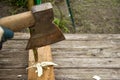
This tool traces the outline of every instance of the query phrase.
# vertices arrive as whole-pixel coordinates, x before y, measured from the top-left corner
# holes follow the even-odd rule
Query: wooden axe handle
[[[19,31],[25,28],[30,27],[33,25],[34,25],[35,21],[35,20],[31,11],[27,11],[29,12],[26,12],[14,15],[6,17],[1,18],[0,21],[0,25],[8,28],[14,31],[14,32]]]

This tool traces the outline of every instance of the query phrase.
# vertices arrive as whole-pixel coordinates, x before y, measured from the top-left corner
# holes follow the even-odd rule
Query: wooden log
[[[42,76],[40,77],[38,77],[38,76],[35,72],[36,69],[34,68],[29,69],[28,72],[28,80],[55,80],[54,77],[54,75],[53,66],[49,66],[48,70],[47,68],[45,68]],[[49,45],[44,47],[38,48],[38,62],[48,61],[52,61],[51,49]],[[33,66],[31,65],[35,64],[35,62],[33,52],[31,49],[29,52],[29,66]]]

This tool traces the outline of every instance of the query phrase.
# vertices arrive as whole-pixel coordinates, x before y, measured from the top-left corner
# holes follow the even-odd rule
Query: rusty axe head
[[[26,49],[31,49],[44,46],[47,45],[55,43],[65,39],[64,35],[63,34],[59,28],[53,23],[54,17],[53,11],[53,7],[52,7],[51,3],[45,3],[40,5],[34,6],[32,8],[32,12],[35,19],[35,23],[34,25],[30,27],[30,32],[31,36],[27,45]]]

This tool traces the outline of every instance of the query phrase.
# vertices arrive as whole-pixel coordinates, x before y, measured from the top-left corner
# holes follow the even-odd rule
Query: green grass
[[[67,25],[67,21],[65,20],[61,20],[57,18],[55,18],[53,22],[64,32],[69,33],[70,32],[66,25]]]

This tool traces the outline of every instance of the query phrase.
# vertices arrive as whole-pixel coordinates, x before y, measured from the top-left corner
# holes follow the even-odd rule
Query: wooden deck
[[[53,61],[59,65],[55,67],[55,72],[56,80],[94,80],[92,77],[95,75],[97,75],[101,77],[102,79],[100,80],[120,80],[120,35],[118,34],[65,34],[66,38],[66,40],[61,42],[55,43],[57,44],[52,44],[51,48],[52,46]],[[0,51],[0,80],[27,80],[27,72],[25,68],[28,66],[28,51],[24,50],[26,46],[29,36],[28,34],[22,33],[20,34],[16,34],[14,39],[10,40],[4,44],[3,50]]]

